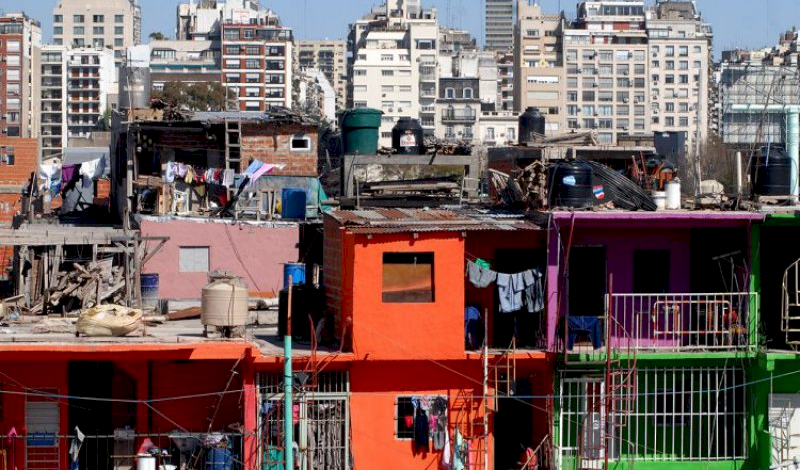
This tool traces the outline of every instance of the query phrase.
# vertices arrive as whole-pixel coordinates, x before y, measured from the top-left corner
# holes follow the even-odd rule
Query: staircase
[[[800,349],[800,259],[792,264],[785,270],[783,280],[782,320],[781,324],[785,337],[786,345],[795,350]]]

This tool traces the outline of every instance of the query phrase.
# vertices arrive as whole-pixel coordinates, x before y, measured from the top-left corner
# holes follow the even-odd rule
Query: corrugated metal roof
[[[353,233],[368,234],[415,232],[489,231],[538,230],[538,226],[521,217],[517,220],[513,220],[506,216],[495,219],[485,213],[469,214],[449,210],[433,209],[380,208],[367,210],[340,210],[326,213]]]

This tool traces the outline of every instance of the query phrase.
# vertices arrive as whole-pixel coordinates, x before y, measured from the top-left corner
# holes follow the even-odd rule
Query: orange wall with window
[[[352,346],[356,357],[368,357],[374,359],[404,359],[427,358],[433,359],[464,358],[464,240],[459,232],[436,233],[373,235],[370,239],[365,235],[358,235],[352,238],[353,248],[352,279]],[[385,253],[410,253],[433,253],[433,302],[417,303],[403,303],[383,302],[383,265]]]

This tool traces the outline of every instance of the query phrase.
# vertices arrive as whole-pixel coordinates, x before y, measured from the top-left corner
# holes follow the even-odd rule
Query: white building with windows
[[[53,44],[77,47],[112,48],[117,65],[121,64],[124,56],[124,52],[128,47],[141,44],[141,10],[137,0],[59,0],[53,11]]]
[[[438,68],[437,43],[439,27],[435,9],[423,9],[419,0],[388,0],[384,5],[373,8],[369,14],[354,23],[351,27],[348,40],[350,89],[348,93],[348,101],[351,107],[368,107],[382,110],[384,114],[380,132],[380,146],[391,146],[391,130],[399,117],[408,116],[419,119],[427,135],[433,135],[436,127],[436,102],[438,95]]]

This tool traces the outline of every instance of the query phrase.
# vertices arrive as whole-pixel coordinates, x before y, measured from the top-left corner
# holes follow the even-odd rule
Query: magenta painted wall
[[[274,227],[269,225],[251,225],[183,220],[158,221],[145,219],[141,224],[142,236],[165,236],[170,238],[164,247],[143,267],[142,273],[159,273],[159,297],[166,299],[200,299],[201,290],[208,282],[207,273],[179,273],[179,250],[181,246],[209,246],[209,266],[211,270],[222,269],[242,277],[252,293],[278,293],[283,283],[283,263],[298,261],[299,226],[295,225]],[[153,247],[157,242],[150,241]]]

